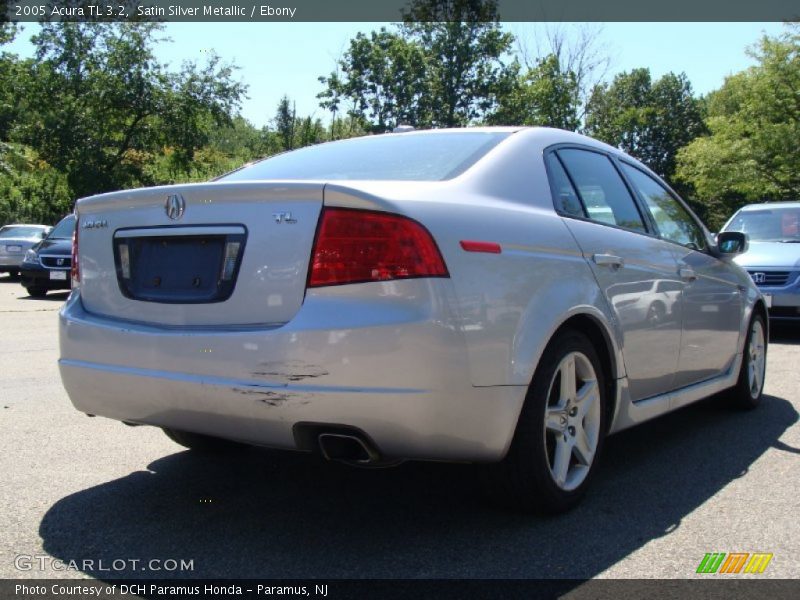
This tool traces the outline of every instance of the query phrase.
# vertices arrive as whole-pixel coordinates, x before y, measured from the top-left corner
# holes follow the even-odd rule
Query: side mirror
[[[748,247],[748,237],[746,233],[735,231],[725,231],[716,235],[716,244],[718,253],[721,258],[732,258],[747,251]]]

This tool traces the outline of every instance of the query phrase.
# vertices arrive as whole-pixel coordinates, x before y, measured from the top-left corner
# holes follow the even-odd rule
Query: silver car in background
[[[736,258],[736,262],[747,270],[765,297],[769,308],[770,318],[777,320],[800,320],[800,202],[781,202],[747,205],[734,214],[724,227],[722,231],[739,231],[748,234],[749,246],[747,251]]]
[[[31,224],[10,224],[0,227],[0,272],[6,272],[14,276],[18,275],[26,253],[31,247],[45,238],[51,227],[45,225]]]
[[[322,144],[266,159],[208,183],[123,191],[80,199],[73,265],[73,292],[60,313],[60,372],[76,409],[129,423],[156,425],[184,447],[209,451],[249,444],[321,453],[327,458],[362,465],[386,465],[409,459],[482,463],[494,490],[515,507],[563,511],[579,502],[595,469],[606,436],[724,390],[739,406],[756,407],[762,396],[767,346],[767,310],[762,296],[746,272],[731,261],[747,245],[744,233],[722,233],[715,241],[683,202],[647,168],[614,148],[578,134],[544,128],[478,128],[381,135]]]

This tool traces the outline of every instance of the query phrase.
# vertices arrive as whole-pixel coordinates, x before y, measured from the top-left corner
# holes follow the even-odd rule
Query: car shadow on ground
[[[68,297],[70,292],[68,289],[64,291],[58,291],[48,292],[46,296],[42,297],[24,296],[19,297],[18,299],[24,301],[29,301],[33,300],[40,301],[57,301],[61,302],[65,301]]]
[[[769,328],[770,343],[794,345],[800,345],[800,322],[788,321],[771,321]]]
[[[322,462],[314,456],[254,449],[238,454],[210,457],[184,451],[159,459],[143,470],[63,498],[48,510],[39,527],[45,551],[64,561],[100,558],[106,565],[119,558],[194,560],[194,570],[168,576],[244,578],[588,578],[600,573],[650,541],[681,527],[682,520],[733,480],[747,475],[750,465],[770,448],[796,452],[778,439],[799,417],[790,401],[766,396],[763,406],[752,412],[729,410],[719,398],[706,401],[609,438],[604,459],[585,503],[566,515],[544,517],[509,512],[490,505],[481,496],[472,466],[410,463],[394,469],[362,470]],[[86,571],[94,577],[140,577],[165,575],[130,569],[115,574]]]

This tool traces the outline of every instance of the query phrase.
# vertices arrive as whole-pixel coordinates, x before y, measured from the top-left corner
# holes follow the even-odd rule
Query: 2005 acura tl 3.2
[[[588,485],[606,436],[723,390],[745,408],[760,403],[764,381],[768,323],[764,301],[748,275],[731,260],[748,246],[743,232],[725,232],[714,239],[683,202],[647,168],[614,148],[579,135],[547,128],[485,128],[388,134],[322,144],[253,163],[210,183],[123,191],[80,199],[72,281],[75,288],[60,314],[61,376],[77,410],[127,422],[161,426],[172,439],[190,448],[211,450],[242,443],[321,452],[328,458],[371,466],[413,459],[479,462],[513,505],[555,511],[574,506]]]

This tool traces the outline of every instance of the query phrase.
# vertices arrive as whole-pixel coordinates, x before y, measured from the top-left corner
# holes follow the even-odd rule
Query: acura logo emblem
[[[765,273],[761,272],[756,272],[752,274],[752,278],[755,283],[764,283],[766,279],[766,277]]]
[[[165,210],[168,217],[173,220],[177,220],[181,218],[185,211],[185,199],[179,194],[171,194],[166,198]]]

